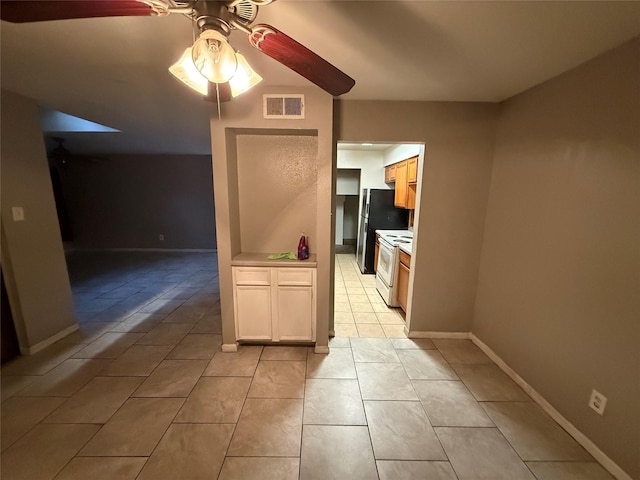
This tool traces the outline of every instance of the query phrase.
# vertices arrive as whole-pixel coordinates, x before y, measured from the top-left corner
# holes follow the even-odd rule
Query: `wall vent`
[[[265,119],[304,119],[304,95],[300,94],[265,94],[263,97],[263,114]]]

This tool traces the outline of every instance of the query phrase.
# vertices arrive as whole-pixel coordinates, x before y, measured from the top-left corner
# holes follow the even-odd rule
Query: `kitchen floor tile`
[[[164,319],[165,315],[163,314],[139,313],[135,313],[127,318],[126,319],[110,328],[110,332],[128,332],[132,333],[136,332],[143,333],[147,333],[154,327]]]
[[[343,348],[331,348],[328,354],[315,354],[313,348],[308,348],[306,378],[356,379],[357,377],[351,349]]]
[[[202,374],[208,363],[206,360],[164,360],[158,366],[140,386],[132,396],[139,397],[187,397]]]
[[[194,325],[203,317],[208,308],[203,306],[196,306],[182,305],[165,317],[162,322],[165,323],[185,323]]]
[[[8,480],[52,480],[57,474],[99,429],[99,425],[65,425],[41,424],[36,426],[6,450],[2,454],[2,478]],[[37,455],[37,462],[33,457]]]
[[[341,480],[345,479],[356,480],[378,480],[374,456],[367,426],[334,426],[304,425],[302,435],[302,449],[300,463],[300,480]]]
[[[53,411],[63,403],[66,399],[65,397],[15,397],[10,399],[2,404],[0,424],[1,428],[0,445],[3,451],[5,450]]]
[[[39,376],[8,376],[3,373],[0,377],[0,396],[2,402],[20,393],[24,388],[40,378]]]
[[[495,425],[461,381],[425,380],[414,380],[412,382],[415,390],[423,405],[432,425],[437,426],[495,427]]]
[[[377,363],[382,362],[395,362],[399,364],[400,360],[389,339],[363,338],[353,338],[351,342],[354,360],[356,362],[373,362]]]
[[[95,424],[106,423],[109,419],[122,405],[142,382],[144,378],[138,377],[96,377],[45,419],[43,423],[91,423]]]
[[[341,337],[333,337],[329,339],[329,347],[332,348],[350,348],[351,344],[349,338]]]
[[[431,380],[457,380],[458,378],[456,374],[439,352],[434,350],[411,349],[397,350],[399,357],[410,379]]]
[[[349,311],[345,311],[341,312],[340,311],[336,311],[334,315],[334,321],[336,325],[341,324],[354,324],[355,322],[354,316],[349,307]]]
[[[386,338],[385,332],[379,324],[357,324],[356,326],[358,331],[359,337],[376,338]]]
[[[386,337],[391,339],[392,338],[400,339],[402,338],[406,338],[405,327],[404,325],[395,325],[383,324],[381,326],[383,330]]]
[[[340,337],[358,337],[359,335],[355,323],[351,324],[339,323],[334,324],[334,330],[335,336]]]
[[[365,312],[374,313],[373,309],[371,305],[368,301],[364,301],[366,302],[357,302],[351,303],[351,308],[352,312],[356,313],[357,312]]]
[[[593,462],[539,462],[526,462],[527,465],[534,474],[538,480],[615,480],[613,476],[606,471],[600,464]]]
[[[110,419],[80,452],[78,456],[147,456],[151,454],[180,408],[184,402],[184,398],[130,398]]]
[[[147,457],[75,457],[65,467],[54,480],[103,480],[107,479],[128,480],[135,480],[140,471],[147,460]]]
[[[227,456],[225,460],[218,480],[262,480],[267,479],[290,480],[299,480],[299,468],[300,462],[298,458],[258,457],[231,457]]]
[[[169,428],[140,473],[137,480],[171,480],[176,479],[209,480],[217,478],[223,463],[227,447],[230,441],[234,426],[229,424],[173,424]]]
[[[592,457],[564,430],[536,404],[532,402],[487,402],[482,404],[483,408],[522,459],[527,461],[546,461],[557,460],[592,461]]]
[[[101,372],[101,375],[108,376],[148,376],[160,364],[173,348],[172,346],[133,345],[127,351],[114,361]]]
[[[305,362],[289,361],[260,361],[258,365],[249,390],[248,397],[257,398],[304,398],[305,370]]]
[[[111,332],[107,332],[78,352],[71,358],[96,358],[113,359],[117,358],[144,335],[143,333],[133,333]]]
[[[495,364],[452,364],[451,366],[460,378],[478,401],[530,401],[528,395],[514,382]]]
[[[378,319],[380,324],[396,325],[400,325],[404,326],[405,322],[399,314],[395,312],[378,312],[374,315],[376,315]]]
[[[247,398],[227,452],[227,456],[265,456],[296,457],[300,456],[300,448],[302,425],[303,401],[299,399],[263,399]]]
[[[365,401],[364,404],[376,460],[448,460],[424,411],[420,402],[386,401]]]
[[[307,379],[305,392],[303,424],[336,425],[363,425],[367,424],[358,382],[354,380],[334,379]]]
[[[443,356],[448,362],[453,364],[474,363],[493,363],[493,361],[478,347],[469,340],[457,339],[433,339],[433,342]]]
[[[251,383],[251,379],[247,377],[201,377],[173,422],[188,423],[233,423],[237,422]]]
[[[306,361],[307,353],[307,347],[301,346],[302,347],[292,346],[264,346],[260,359],[260,360],[275,361],[281,360],[300,361]]]
[[[218,351],[205,370],[203,376],[253,376],[262,352],[262,346],[239,346],[237,352],[230,353]]]
[[[356,363],[356,368],[362,396],[363,400],[418,400],[410,380],[407,376],[404,369],[400,363]]]
[[[376,462],[379,476],[379,480],[422,480],[426,479],[433,480],[458,480],[449,462],[441,461],[394,461],[380,460]]]
[[[65,396],[70,397],[79,390],[95,376],[99,374],[112,360],[99,359],[68,359],[28,386],[21,393],[21,395],[28,396]]]
[[[43,350],[31,356],[20,356],[2,366],[2,376],[23,375],[44,375],[66,360],[85,346],[81,344],[70,344],[57,342]]]
[[[354,312],[353,317],[356,324],[371,324],[380,325],[375,313],[370,313]]]
[[[339,313],[349,313],[352,311],[351,308],[351,304],[348,302],[334,302],[334,312]]]
[[[535,478],[514,450],[496,428],[460,428],[436,427],[435,431],[459,479],[460,480],[535,480]]]
[[[433,343],[430,339],[422,338],[395,338],[390,341],[396,350],[413,349],[425,349],[430,350],[437,349]]]
[[[217,334],[187,334],[175,348],[171,352],[166,359],[192,359],[190,360],[204,359],[211,360],[222,344],[222,336]]]
[[[154,327],[139,340],[138,339],[137,344],[146,345],[170,345],[174,346],[180,342],[189,332],[192,327],[190,324],[172,323],[159,323]]]

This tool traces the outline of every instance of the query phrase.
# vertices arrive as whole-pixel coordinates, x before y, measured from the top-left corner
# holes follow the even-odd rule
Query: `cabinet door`
[[[407,161],[403,161],[398,163],[397,162],[396,170],[395,195],[395,199],[394,203],[396,207],[407,208]]]
[[[416,183],[417,181],[417,156],[407,160],[407,182],[410,183]]]
[[[313,287],[277,286],[277,325],[274,325],[274,341],[287,341],[298,340],[315,341],[315,332]]]
[[[238,340],[270,340],[272,337],[272,316],[271,287],[267,285],[236,285],[235,292],[236,336]]]
[[[406,312],[408,295],[409,275],[409,268],[400,262],[397,284],[397,297],[398,303],[402,309],[402,310]]]
[[[396,175],[396,165],[394,164],[386,167],[385,168],[385,183],[391,183],[395,181]]]

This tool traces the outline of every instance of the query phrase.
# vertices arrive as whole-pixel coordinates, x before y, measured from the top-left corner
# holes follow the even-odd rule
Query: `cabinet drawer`
[[[308,286],[313,286],[313,275],[314,271],[313,269],[293,268],[279,268],[277,272],[277,279],[278,285]]]
[[[254,268],[236,267],[234,269],[235,285],[271,285],[271,270],[264,268]]]
[[[411,256],[404,252],[405,251],[400,250],[399,253],[400,262],[406,266],[406,267],[410,268]]]

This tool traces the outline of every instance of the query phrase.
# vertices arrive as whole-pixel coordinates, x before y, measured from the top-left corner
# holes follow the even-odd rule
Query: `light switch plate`
[[[12,207],[12,212],[13,220],[16,221],[23,221],[25,220],[23,207]]]

